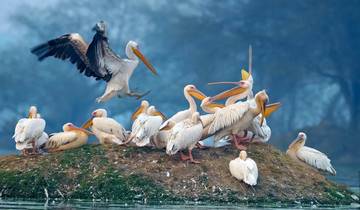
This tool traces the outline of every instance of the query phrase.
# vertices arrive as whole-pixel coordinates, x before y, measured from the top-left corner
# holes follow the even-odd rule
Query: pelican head
[[[29,118],[36,118],[37,116],[37,107],[35,106],[31,106],[29,109],[28,119]]]
[[[155,115],[156,111],[155,106],[150,106],[147,110],[147,114],[150,115]]]
[[[239,156],[240,159],[242,160],[246,160],[247,156],[247,152],[245,150],[241,150],[243,151],[240,151]]]
[[[135,60],[140,59],[154,75],[158,75],[156,70],[155,69],[151,64],[141,52],[139,49],[139,44],[134,41],[129,41],[126,46],[125,52],[128,58],[132,60]]]
[[[186,85],[184,88],[184,95],[188,95],[188,94],[193,97],[194,97],[199,100],[204,100],[202,99],[206,98],[206,95],[199,90],[197,89],[195,85],[189,84],[191,85]]]
[[[138,116],[139,115],[142,113],[148,112],[147,111],[147,110],[149,107],[149,102],[145,100],[143,100],[142,99],[141,104],[132,115],[131,118],[133,120],[135,120]]]
[[[63,130],[64,132],[75,131],[80,131],[85,133],[89,135],[92,135],[92,133],[87,130],[83,128],[80,128],[76,126],[72,123],[67,123],[63,125]]]
[[[267,94],[265,90],[261,90],[263,91],[259,91],[255,96],[255,100],[258,108],[260,108],[261,109],[257,109],[256,114],[260,114],[261,113],[260,123],[261,127],[263,123],[265,118],[266,104],[267,104],[269,99]]]
[[[106,29],[106,25],[104,21],[102,20],[97,23],[95,25],[92,29],[92,30],[97,32],[99,33],[103,33],[101,34],[105,33]]]
[[[107,111],[104,109],[96,109],[96,110],[92,112],[92,115],[90,119],[85,122],[82,126],[82,128],[86,129],[92,126],[93,120],[96,117],[102,118],[106,118],[107,116]]]
[[[300,148],[304,146],[306,141],[307,135],[303,132],[299,132],[299,133],[297,137],[289,146],[289,150],[291,149],[295,151],[299,150]]]

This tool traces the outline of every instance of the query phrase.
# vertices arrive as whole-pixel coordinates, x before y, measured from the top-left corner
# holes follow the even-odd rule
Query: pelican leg
[[[186,155],[181,151],[180,154],[180,159],[183,161],[190,160],[190,157]]]
[[[202,145],[198,142],[197,141],[196,146],[197,148],[201,149],[205,149],[207,147]]]
[[[246,150],[247,148],[239,143],[238,136],[234,134],[232,134],[232,139],[236,148],[240,150]]]
[[[127,96],[134,97],[138,100],[147,95],[152,91],[150,90],[148,91],[144,93],[143,93],[132,91],[126,94],[129,95]]]
[[[31,154],[36,154],[35,140],[33,140],[32,143],[32,150]]]
[[[199,164],[200,162],[196,160],[193,159],[192,153],[192,149],[190,149],[188,150],[189,154],[189,158],[192,163]]]

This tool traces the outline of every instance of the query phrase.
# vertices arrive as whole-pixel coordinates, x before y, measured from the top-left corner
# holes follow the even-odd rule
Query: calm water
[[[153,205],[131,204],[123,204],[104,202],[96,202],[76,201],[58,202],[54,201],[46,202],[26,201],[4,200],[0,200],[0,209],[121,209],[147,209],[151,210],[158,209],[243,209],[247,210],[266,209],[281,209],[285,210],[292,209],[356,209],[360,208],[360,205],[356,204],[349,206],[318,207],[314,205],[310,207],[302,207],[301,205],[290,207],[260,206],[262,207],[251,206],[247,206],[239,205],[241,206],[227,205],[218,206],[216,205],[207,205],[191,203],[187,204],[177,205]]]

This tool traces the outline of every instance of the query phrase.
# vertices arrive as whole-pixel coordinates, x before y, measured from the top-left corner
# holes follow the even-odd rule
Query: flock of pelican
[[[231,84],[235,86],[214,96],[208,96],[191,84],[184,86],[184,96],[188,103],[188,108],[180,111],[171,117],[167,119],[164,114],[146,100],[142,100],[140,106],[134,112],[131,117],[133,121],[131,131],[127,131],[119,122],[108,116],[106,109],[98,109],[92,112],[89,120],[79,127],[71,123],[63,124],[63,131],[48,135],[44,132],[46,124],[38,112],[37,107],[31,105],[28,117],[19,120],[13,137],[17,148],[24,155],[56,152],[80,147],[86,144],[90,135],[95,135],[100,144],[110,144],[143,147],[153,147],[164,149],[168,155],[180,154],[181,160],[196,163],[201,163],[193,158],[192,152],[193,148],[212,147],[219,147],[229,144],[230,139],[236,148],[240,150],[240,156],[229,163],[230,173],[236,178],[250,185],[256,185],[258,174],[256,162],[247,156],[245,145],[254,142],[267,143],[271,136],[271,130],[265,119],[280,107],[280,103],[268,104],[269,97],[264,89],[253,95],[253,78],[251,66],[251,46],[249,52],[249,71],[241,70],[241,80],[234,82],[219,82],[209,83],[209,85],[222,84]],[[32,52],[38,56],[39,60],[52,56],[65,60],[69,58],[72,63],[76,63],[78,69],[87,76],[92,76],[106,81],[107,85],[104,95],[98,98],[98,103],[108,100],[114,96],[134,96],[139,98],[145,95],[130,91],[128,80],[141,59],[154,74],[157,74],[155,69],[140,52],[137,44],[130,40],[125,49],[128,59],[122,59],[111,50],[108,43],[105,24],[101,20],[94,28],[96,33],[91,43],[88,46],[79,34],[68,34],[52,40],[33,48]],[[306,138],[305,133],[300,133],[298,137],[289,147],[287,154],[296,161],[334,174],[336,173],[327,156],[315,149],[304,146]],[[200,108],[204,114],[200,114],[196,101],[200,100]],[[227,99],[224,104],[218,103],[218,101]],[[184,154],[185,150],[189,154]]]

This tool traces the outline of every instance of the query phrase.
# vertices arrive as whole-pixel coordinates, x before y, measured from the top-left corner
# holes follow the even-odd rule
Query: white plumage
[[[150,106],[147,110],[147,112],[145,113],[140,114],[136,120],[134,122],[132,126],[132,131],[129,138],[138,146],[140,147],[145,146],[150,144],[150,138],[155,134],[158,132],[160,127],[163,122],[163,118],[160,116],[154,115],[156,114],[156,110],[154,106]]]
[[[92,114],[93,117],[83,126],[83,128],[87,128],[91,126],[91,129],[94,134],[98,139],[101,144],[122,144],[126,141],[127,135],[126,131],[123,127],[123,126],[113,119],[108,117],[107,116],[107,111],[104,109],[96,109]]]
[[[229,165],[229,169],[232,176],[241,181],[243,181],[247,184],[252,185],[252,186],[257,184],[258,174],[258,170],[256,162],[250,158],[247,158],[247,155],[245,151],[241,151],[239,157],[235,159],[230,161]]]
[[[37,113],[37,109],[35,106],[31,106],[29,112],[29,118],[24,118],[19,120],[15,128],[14,134],[13,137],[16,143],[16,148],[17,150],[21,150],[33,148],[33,152],[40,147],[43,143],[47,141],[47,135],[44,131],[46,124],[45,120],[41,118],[40,117]]]
[[[336,171],[331,164],[331,162],[329,158],[323,153],[315,149],[305,146],[304,146],[307,138],[306,134],[302,132],[300,132],[297,137],[289,146],[287,153],[290,157],[294,159],[294,160],[301,161],[313,167],[321,170],[326,171],[334,175],[336,175]]]
[[[187,119],[175,124],[175,125],[171,130],[169,137],[169,138],[166,149],[166,153],[169,155],[173,155],[177,153],[179,151],[184,149],[188,149],[189,151],[189,157],[191,161],[195,162],[192,157],[191,151],[195,146],[197,142],[201,139],[202,133],[203,128],[199,118],[199,114],[200,113],[196,112],[192,115],[192,119]]]

